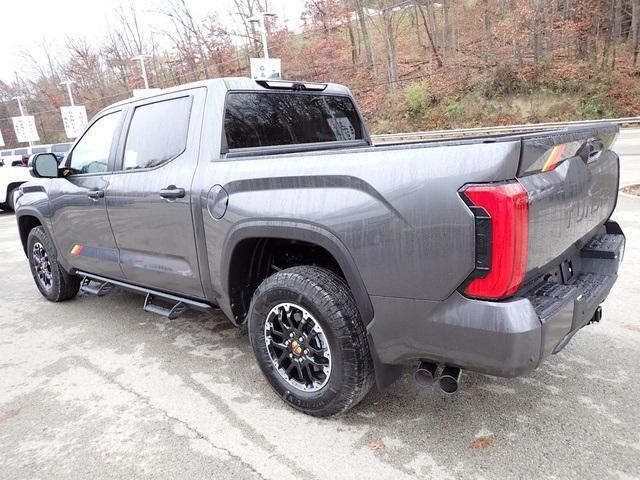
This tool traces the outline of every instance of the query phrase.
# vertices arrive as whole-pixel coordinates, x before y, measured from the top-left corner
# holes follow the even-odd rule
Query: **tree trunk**
[[[631,35],[631,41],[633,57],[633,61],[632,63],[634,67],[637,65],[639,54],[640,56],[640,0],[632,0],[632,12]]]
[[[356,66],[357,60],[357,50],[355,40],[354,32],[350,22],[347,19],[347,28],[349,36],[351,51],[351,57],[352,65]]]
[[[613,27],[613,38],[612,61],[612,69],[615,69],[617,44],[621,40],[622,34],[622,0],[614,0],[614,4]]]
[[[389,89],[392,98],[394,98],[396,94],[396,84],[399,79],[397,64],[396,47],[396,42],[394,28],[394,22],[393,18],[394,12],[391,10],[383,10],[384,33],[386,50],[388,71]]]
[[[375,71],[375,64],[372,46],[363,5],[361,0],[354,0],[354,4],[357,14],[359,23],[364,45],[366,61],[365,64],[367,69]]]
[[[443,63],[437,49],[431,29],[430,29],[428,20],[425,14],[423,6],[417,6],[421,14],[425,28],[434,56],[435,56],[438,67],[442,67]]]
[[[489,0],[483,0],[483,7],[484,13],[483,17],[484,37],[484,62],[486,67],[489,64],[491,55],[492,45],[491,38],[492,40],[491,25],[489,5]]]
[[[443,16],[442,41],[443,49],[448,54],[451,50],[451,46],[449,42],[449,31],[450,27],[449,12],[449,0],[443,0],[442,4]]]

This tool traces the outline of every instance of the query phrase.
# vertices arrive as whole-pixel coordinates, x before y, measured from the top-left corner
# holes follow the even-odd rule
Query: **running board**
[[[183,302],[179,301],[174,304],[169,308],[156,304],[152,303],[154,299],[154,295],[150,293],[147,293],[145,300],[143,309],[148,312],[158,314],[172,320],[177,318],[184,313],[188,309],[187,305]]]
[[[84,292],[100,296],[105,295],[111,291],[115,285],[124,289],[145,294],[146,296],[143,309],[148,312],[161,315],[169,319],[173,319],[177,318],[190,308],[200,311],[211,311],[217,308],[208,304],[198,301],[153,290],[148,288],[126,283],[121,281],[115,280],[81,271],[76,271],[77,275],[83,277],[81,289]],[[165,306],[158,305],[157,300],[169,305]],[[93,286],[89,285],[94,281],[99,285]]]
[[[86,276],[85,275],[82,281],[80,290],[84,293],[99,296],[103,296],[109,294],[113,289],[113,284],[107,282],[95,281],[96,285],[91,285],[92,279]]]

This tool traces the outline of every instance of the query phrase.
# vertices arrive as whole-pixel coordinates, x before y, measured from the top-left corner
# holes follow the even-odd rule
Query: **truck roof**
[[[340,84],[312,82],[293,80],[256,80],[246,77],[224,77],[188,83],[164,89],[152,95],[145,97],[144,100],[174,92],[182,91],[200,87],[204,87],[226,91],[245,90],[267,91],[274,89],[264,85],[266,83],[283,85],[278,87],[277,90],[288,91],[293,91],[297,89],[293,88],[286,88],[284,85],[288,84],[316,85],[325,87],[321,89],[323,93],[339,95],[347,95],[352,96],[350,90],[345,86]],[[110,105],[102,110],[104,110],[133,103],[142,100],[143,98],[136,98],[132,97]]]

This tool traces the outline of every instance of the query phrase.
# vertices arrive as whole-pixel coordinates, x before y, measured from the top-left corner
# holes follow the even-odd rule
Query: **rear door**
[[[192,180],[197,166],[205,90],[200,88],[137,102],[130,111],[118,150],[117,167],[107,190],[106,199],[111,226],[119,249],[121,267],[128,281],[134,284],[194,297],[204,297],[198,265],[191,206]]]

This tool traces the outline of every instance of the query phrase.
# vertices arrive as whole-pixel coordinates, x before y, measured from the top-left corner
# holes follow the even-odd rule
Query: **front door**
[[[63,177],[50,180],[49,195],[53,231],[58,253],[75,269],[118,279],[123,277],[118,261],[118,251],[107,215],[105,195],[109,184],[119,129],[122,122],[122,111],[112,111],[101,116],[93,121],[65,160]]]
[[[120,263],[127,280],[134,284],[191,297],[204,297],[200,278],[191,205],[191,185],[197,164],[202,114],[205,92],[202,88],[136,102],[128,116],[126,134],[121,140],[118,148],[116,169],[109,183],[106,196],[109,219],[120,253]]]

